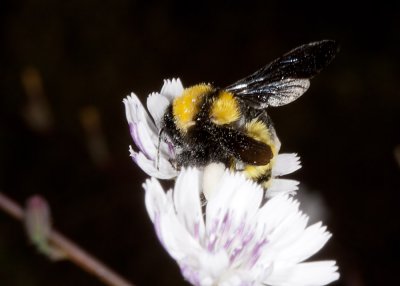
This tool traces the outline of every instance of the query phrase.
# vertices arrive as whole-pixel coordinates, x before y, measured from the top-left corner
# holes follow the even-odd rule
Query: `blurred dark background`
[[[400,70],[400,18],[398,4],[380,3],[352,7],[349,2],[223,1],[218,3],[179,1],[164,2],[116,0],[96,1],[2,0],[0,8],[0,190],[22,204],[33,194],[42,194],[50,202],[55,227],[124,276],[138,285],[185,285],[176,266],[159,244],[145,210],[141,185],[146,177],[128,157],[128,145],[132,143],[125,117],[122,99],[133,90],[144,100],[148,93],[160,90],[164,78],[180,77],[186,86],[200,82],[212,82],[220,86],[225,86],[250,73],[298,45],[321,39],[335,39],[341,44],[341,51],[333,63],[314,80],[308,93],[294,103],[270,111],[282,144],[282,152],[299,152],[304,167],[290,177],[301,181],[304,189],[323,200],[326,210],[325,221],[334,237],[316,258],[338,260],[342,279],[334,285],[392,285],[398,282],[400,243],[399,203],[400,199],[400,99],[399,92]],[[68,262],[52,263],[29,244],[21,225],[0,211],[0,285],[103,285],[94,278]]]

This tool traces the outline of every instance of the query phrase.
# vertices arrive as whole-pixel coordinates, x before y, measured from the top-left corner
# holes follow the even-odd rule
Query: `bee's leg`
[[[172,158],[169,158],[168,161],[175,170],[179,171],[178,165],[175,159],[174,161]]]
[[[263,110],[257,110],[257,112],[255,114],[254,118],[260,119],[259,118],[263,115],[264,115],[265,111]]]

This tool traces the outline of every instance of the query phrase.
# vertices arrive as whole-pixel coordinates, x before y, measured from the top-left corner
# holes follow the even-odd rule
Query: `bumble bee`
[[[238,171],[243,171],[246,176],[267,188],[270,181],[272,167],[280,145],[272,123],[266,111],[268,106],[277,107],[290,103],[302,95],[309,87],[311,78],[317,74],[332,61],[338,50],[337,44],[331,40],[324,40],[303,45],[294,49],[250,75],[225,88],[221,88],[208,84],[198,84],[185,89],[182,94],[174,99],[163,116],[160,137],[165,134],[164,140],[170,141],[173,145],[175,150],[175,163],[176,168],[187,166],[204,166],[212,162],[221,162],[231,169]]]

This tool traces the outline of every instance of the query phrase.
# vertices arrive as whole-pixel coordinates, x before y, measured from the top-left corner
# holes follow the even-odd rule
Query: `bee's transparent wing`
[[[279,58],[247,77],[227,87],[226,90],[233,92],[234,94],[254,107],[260,109],[270,106],[281,106],[290,103],[302,95],[308,88],[310,84],[310,79],[317,74],[331,62],[335,56],[338,50],[338,46],[335,41],[329,40],[322,40],[324,41],[314,42],[298,47]]]

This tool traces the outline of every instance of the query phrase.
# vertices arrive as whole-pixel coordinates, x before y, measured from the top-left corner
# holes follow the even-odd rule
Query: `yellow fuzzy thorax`
[[[233,122],[239,119],[240,115],[240,109],[237,101],[234,97],[232,93],[222,90],[212,104],[210,114],[211,119],[214,124],[221,125],[228,124]]]
[[[275,145],[269,130],[266,124],[256,119],[254,119],[247,123],[245,127],[246,131],[246,134],[252,138],[267,144],[271,147],[272,152],[273,156],[270,162],[266,165],[258,166],[252,165],[248,165],[244,168],[244,172],[247,177],[251,179],[256,179],[263,175],[267,174],[271,170],[275,160],[275,157],[277,153],[277,149]],[[267,184],[270,182],[266,182]]]
[[[173,102],[173,115],[175,119],[175,123],[180,130],[186,132],[189,128],[195,124],[194,119],[199,110],[203,97],[211,92],[213,88],[209,85],[205,84],[198,84],[185,89],[184,90],[181,96],[177,97]]]

